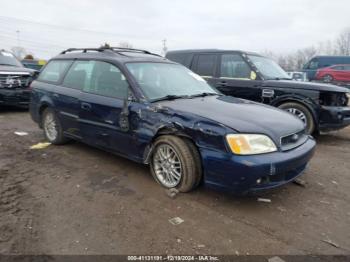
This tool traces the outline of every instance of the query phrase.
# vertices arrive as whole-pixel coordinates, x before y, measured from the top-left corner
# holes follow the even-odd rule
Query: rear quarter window
[[[67,70],[70,65],[71,65],[72,61],[66,60],[51,60],[45,67],[40,74],[37,80],[47,82],[56,83],[61,79],[63,75]]]
[[[202,76],[206,77],[210,77],[214,76],[214,72],[216,61],[217,54],[201,54],[199,56],[198,54],[197,66],[195,70],[196,73]]]
[[[184,63],[186,59],[187,55],[183,53],[178,53],[180,54],[167,54],[167,56],[166,56],[168,59],[181,64],[185,64]]]
[[[189,68],[190,68],[193,57],[193,54],[189,53],[168,53],[167,55],[166,53],[166,58],[172,61],[183,65]]]

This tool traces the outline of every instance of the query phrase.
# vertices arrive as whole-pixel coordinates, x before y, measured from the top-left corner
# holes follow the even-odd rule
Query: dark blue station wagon
[[[32,93],[30,105],[30,112],[33,119],[43,129],[47,140],[54,144],[62,144],[71,138],[145,164],[150,164],[151,172],[156,181],[166,188],[176,188],[181,192],[188,192],[203,182],[207,185],[223,189],[240,194],[277,187],[292,181],[303,172],[314,152],[315,142],[313,138],[305,133],[304,125],[298,118],[279,109],[249,101],[223,95],[208,85],[202,78],[183,66],[143,50],[112,48],[68,49],[49,61],[40,74],[37,80],[32,83]]]

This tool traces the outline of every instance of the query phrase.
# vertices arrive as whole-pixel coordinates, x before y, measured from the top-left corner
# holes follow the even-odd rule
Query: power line
[[[41,42],[37,41],[28,40],[21,38],[21,42],[25,42],[33,44],[40,45],[42,46],[43,45],[49,46],[56,47],[60,48],[65,49],[68,47],[66,46],[53,44],[47,43],[45,41],[45,44]],[[17,38],[13,36],[7,35],[2,33],[1,29],[0,31],[0,38],[6,38],[10,39],[17,40]]]
[[[49,27],[62,29],[70,31],[79,31],[83,32],[99,34],[103,34],[107,35],[116,36],[120,38],[126,37],[128,35],[122,35],[110,32],[106,32],[90,30],[89,29],[77,28],[60,25],[50,24],[36,21],[19,18],[4,16],[0,16],[0,19],[11,20],[15,20],[24,23],[28,23],[40,25]],[[130,35],[128,36],[129,38],[130,36]]]

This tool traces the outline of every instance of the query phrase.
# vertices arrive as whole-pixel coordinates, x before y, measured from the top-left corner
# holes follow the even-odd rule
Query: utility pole
[[[20,44],[20,30],[16,30],[17,36],[17,45],[19,48]]]
[[[165,56],[167,52],[168,48],[167,47],[167,39],[163,39],[162,42],[163,46],[162,51],[162,55]]]

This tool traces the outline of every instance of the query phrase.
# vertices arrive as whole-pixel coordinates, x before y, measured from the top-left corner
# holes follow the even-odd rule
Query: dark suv
[[[47,140],[54,144],[61,144],[70,139],[78,140],[99,148],[118,154],[140,163],[150,164],[152,173],[156,181],[166,188],[177,188],[182,192],[187,192],[203,181],[208,185],[215,186],[239,193],[277,187],[293,180],[302,173],[313,154],[315,142],[311,137],[305,134],[303,122],[291,115],[275,108],[220,94],[206,83],[202,78],[183,66],[156,55],[141,50],[114,48],[101,48],[97,49],[69,49],[51,60],[42,70],[37,80],[32,83],[32,97],[30,107],[31,117],[43,128]]]
[[[347,105],[348,101],[347,93],[348,89],[331,85],[315,83],[291,81],[291,79],[283,69],[271,59],[252,52],[217,50],[184,50],[182,51],[172,51],[167,53],[166,57],[171,60],[182,64],[203,77],[213,86],[223,93],[228,95],[260,102],[281,108],[299,117],[305,124],[308,133],[310,134],[316,131],[328,131],[342,128],[350,124],[350,109]]]
[[[5,105],[17,106],[22,107],[28,107],[30,95],[29,85],[36,76],[36,71],[31,69],[25,68],[17,59],[13,54],[4,50],[0,50],[0,106]]]

